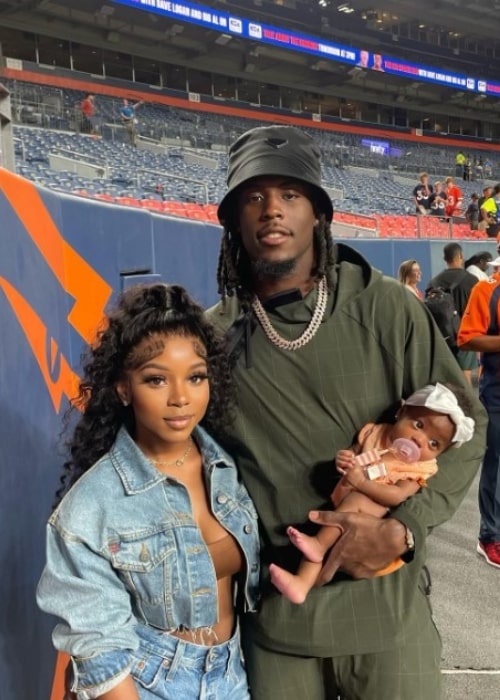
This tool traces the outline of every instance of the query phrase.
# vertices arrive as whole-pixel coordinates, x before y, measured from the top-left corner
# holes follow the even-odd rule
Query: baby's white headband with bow
[[[452,439],[454,446],[459,447],[462,443],[470,440],[474,434],[475,423],[473,419],[466,416],[461,408],[453,391],[442,384],[438,383],[434,385],[427,385],[413,393],[404,402],[404,404],[414,406],[422,406],[434,411],[448,415],[457,428]]]

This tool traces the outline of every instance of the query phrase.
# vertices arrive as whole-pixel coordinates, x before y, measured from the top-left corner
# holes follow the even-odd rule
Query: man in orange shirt
[[[480,529],[477,551],[492,566],[500,569],[500,276],[497,272],[488,280],[478,282],[471,291],[458,333],[458,345],[461,349],[481,351],[481,372],[479,380],[480,397],[488,413],[487,448],[483,460],[479,488]]]

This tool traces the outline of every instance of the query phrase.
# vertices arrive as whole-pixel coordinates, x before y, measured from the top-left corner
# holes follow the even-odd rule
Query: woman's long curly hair
[[[70,457],[65,463],[60,487],[56,494],[57,503],[70,486],[74,483],[111,448],[122,424],[134,435],[134,418],[132,408],[121,403],[115,388],[124,371],[136,368],[144,361],[134,351],[144,339],[157,335],[177,335],[196,338],[206,352],[210,390],[210,398],[207,411],[201,423],[213,437],[220,438],[231,421],[235,397],[230,368],[221,338],[212,324],[206,320],[202,307],[192,300],[183,288],[176,285],[153,284],[134,286],[122,293],[116,306],[106,316],[106,327],[98,333],[97,341],[84,352],[83,359],[83,377],[80,383],[78,396],[72,401],[67,422],[75,410],[81,410],[81,415],[67,443]]]
[[[235,191],[229,205],[231,213],[223,224],[223,231],[219,255],[217,273],[218,291],[223,300],[236,294],[245,313],[249,311],[254,294],[254,278],[249,257],[242,243],[237,212],[237,191]],[[330,223],[320,209],[320,204],[314,194],[314,188],[311,185],[309,197],[318,222],[313,231],[313,242],[315,257],[314,277],[318,280],[327,273],[328,269],[335,264],[334,246]]]

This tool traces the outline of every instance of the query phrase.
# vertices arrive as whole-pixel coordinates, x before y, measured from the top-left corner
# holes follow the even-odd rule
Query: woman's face
[[[421,271],[420,267],[418,263],[414,263],[411,268],[410,270],[409,277],[409,284],[416,284],[421,281]]]
[[[126,370],[123,378],[116,386],[119,398],[131,405],[135,420],[135,440],[145,452],[158,453],[164,448],[177,443],[182,444],[186,442],[197,424],[203,419],[207,409],[210,396],[206,350],[201,341],[192,336],[170,335],[157,334],[143,340],[132,352],[132,369]]]

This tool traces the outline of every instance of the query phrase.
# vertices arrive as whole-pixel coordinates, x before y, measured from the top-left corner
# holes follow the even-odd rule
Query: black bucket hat
[[[320,151],[314,140],[306,133],[294,127],[282,126],[270,126],[251,129],[243,134],[230,146],[227,179],[228,191],[218,206],[218,217],[221,222],[228,218],[228,209],[232,203],[237,188],[250,179],[261,176],[281,176],[302,181],[313,187],[320,212],[325,214],[328,221],[332,221],[333,209],[331,199],[321,184],[321,174]]]

